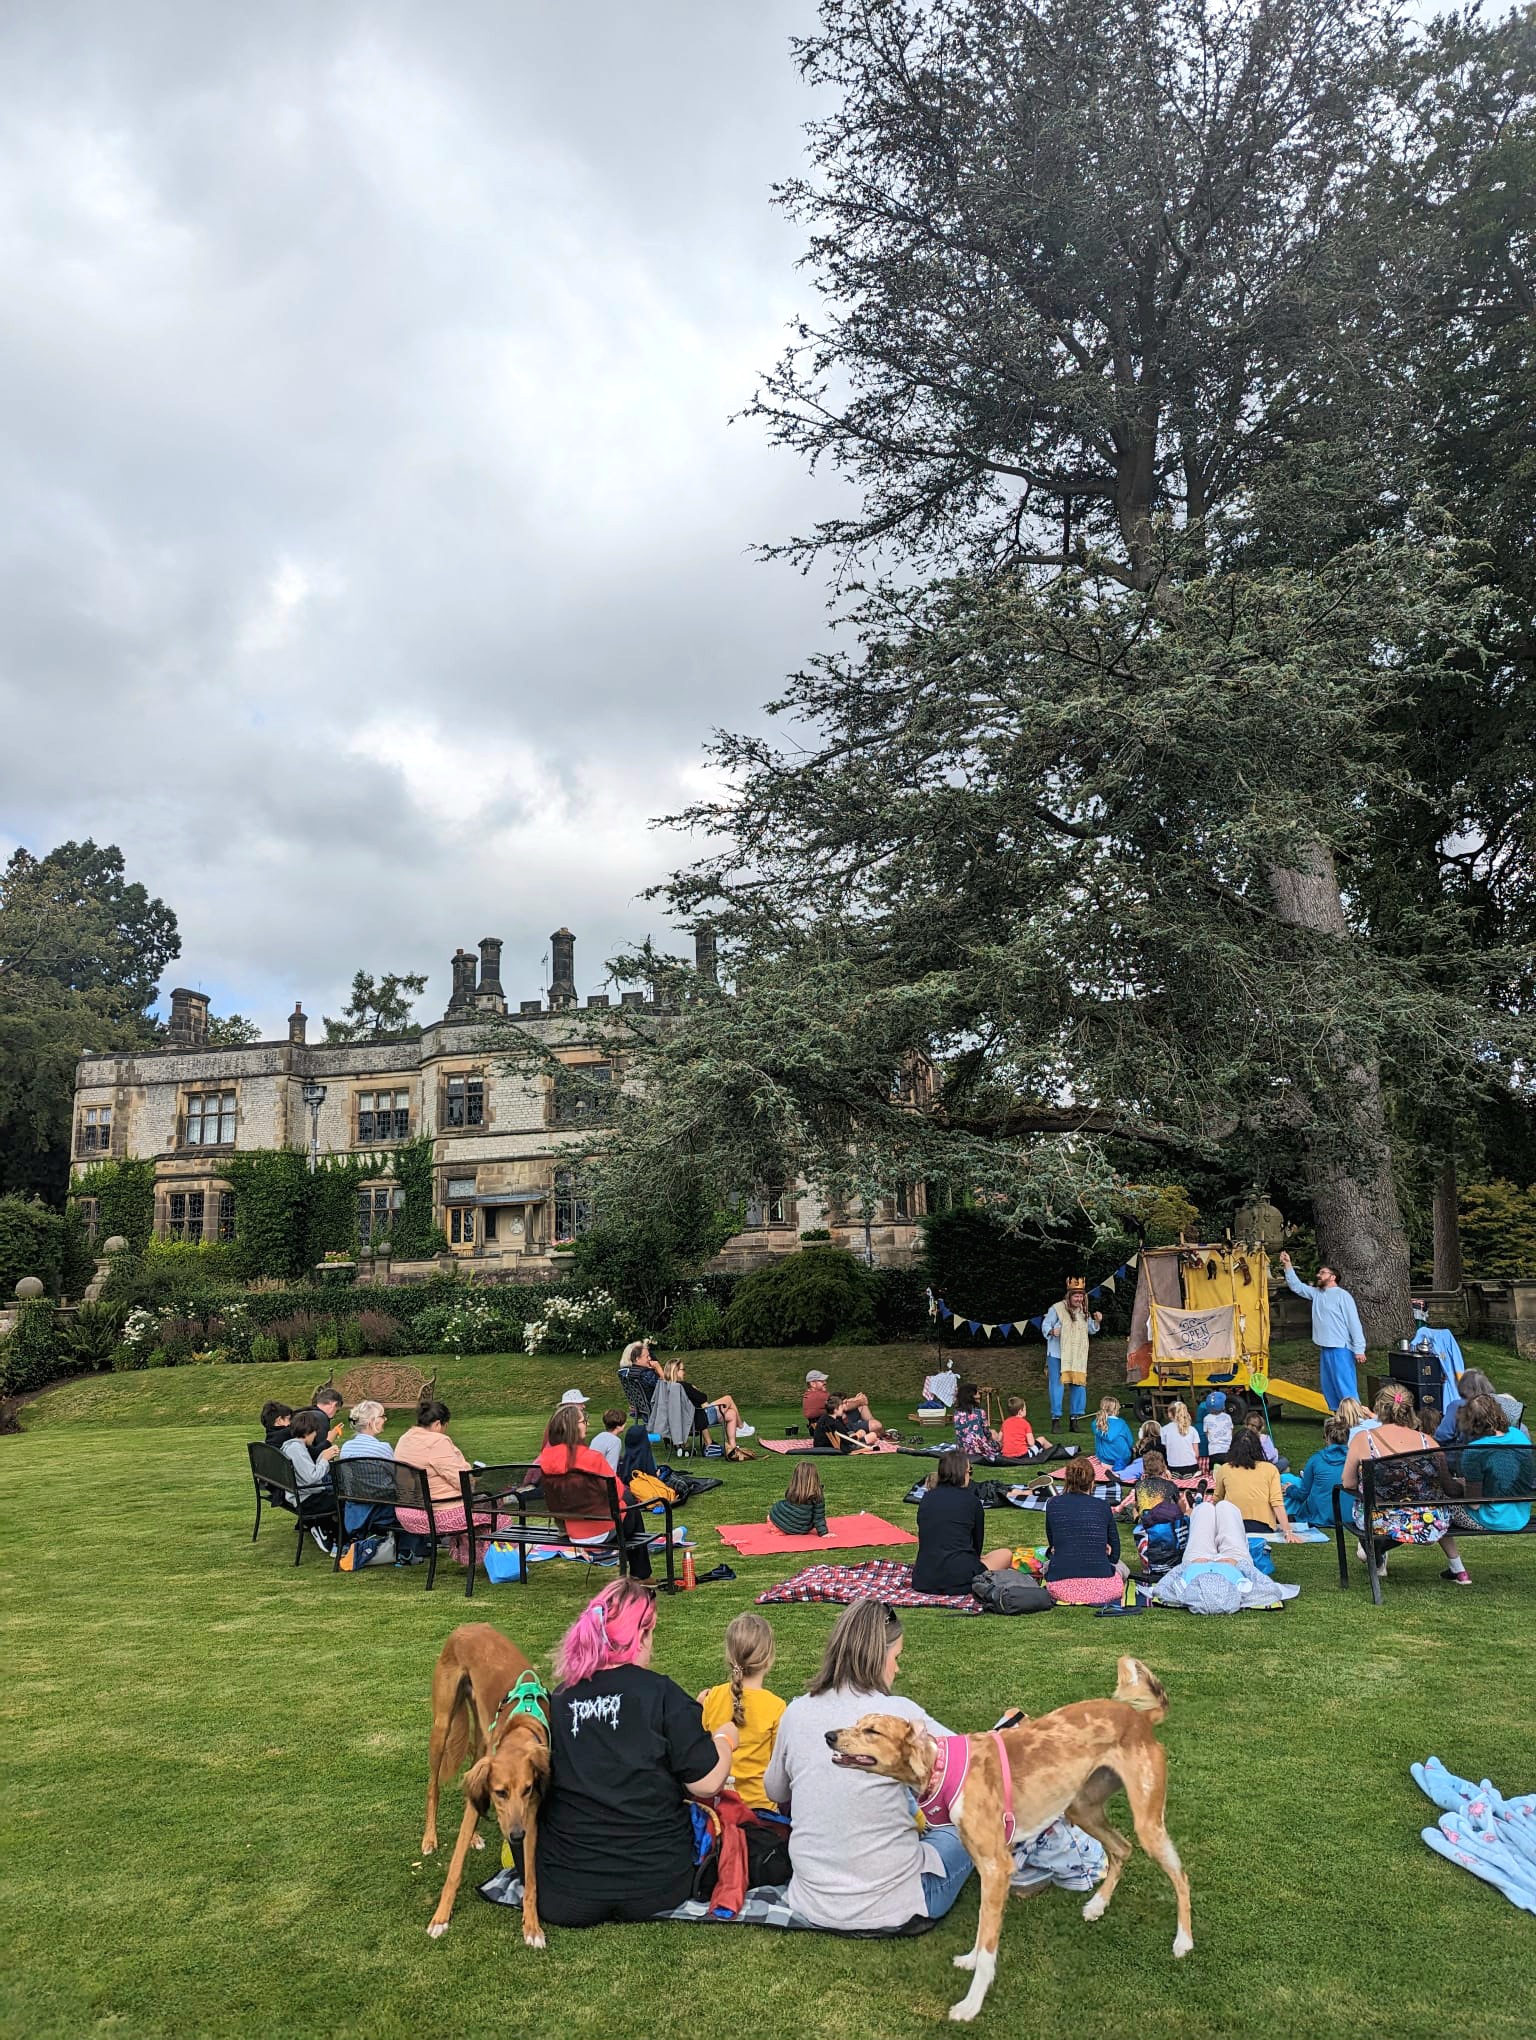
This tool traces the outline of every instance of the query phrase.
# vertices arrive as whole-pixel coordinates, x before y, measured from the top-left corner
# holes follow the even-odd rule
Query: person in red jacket
[[[643,1516],[609,1462],[586,1444],[585,1410],[579,1402],[562,1403],[550,1420],[537,1464],[547,1484],[551,1475],[558,1480],[575,1474],[614,1484],[618,1492],[626,1544],[643,1530]],[[575,1543],[601,1545],[609,1543],[613,1536],[612,1517],[565,1517],[565,1530]],[[629,1545],[629,1569],[640,1580],[650,1579],[652,1571],[649,1550],[644,1543]]]

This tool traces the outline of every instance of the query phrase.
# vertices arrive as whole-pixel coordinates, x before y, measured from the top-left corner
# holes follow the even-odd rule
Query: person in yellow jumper
[[[763,1777],[773,1753],[776,1732],[787,1703],[764,1688],[764,1681],[775,1659],[775,1637],[769,1622],[750,1610],[739,1615],[727,1627],[724,1644],[729,1680],[698,1694],[707,1733],[733,1723],[739,1735],[728,1783],[748,1806],[761,1811],[777,1811],[775,1804],[766,1794]]]

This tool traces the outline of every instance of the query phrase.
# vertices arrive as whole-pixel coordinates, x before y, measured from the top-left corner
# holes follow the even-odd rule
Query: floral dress
[[[985,1413],[978,1409],[956,1410],[953,1419],[954,1444],[972,1459],[995,1463],[1001,1456],[999,1442],[988,1426]]]
[[[1374,1536],[1398,1544],[1424,1545],[1439,1542],[1451,1528],[1451,1517],[1434,1463],[1411,1457],[1403,1464],[1378,1450],[1374,1431],[1367,1434],[1367,1448],[1378,1469],[1374,1485]],[[1363,1495],[1356,1495],[1353,1512],[1355,1528],[1364,1535]],[[1420,1432],[1422,1449],[1431,1451],[1435,1442]]]

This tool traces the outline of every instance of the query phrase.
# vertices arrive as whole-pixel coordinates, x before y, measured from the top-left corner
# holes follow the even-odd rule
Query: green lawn
[[[859,1943],[722,1928],[633,1927],[553,1933],[546,1955],[524,1951],[516,1917],[465,1895],[442,1942],[424,1934],[446,1858],[419,1860],[430,1666],[447,1632],[467,1614],[457,1567],[426,1596],[420,1571],[337,1578],[311,1547],[297,1572],[282,1519],[253,1546],[244,1442],[264,1396],[304,1401],[314,1370],[252,1366],[103,1377],[64,1386],[26,1410],[24,1436],[0,1439],[6,1758],[0,1813],[6,1959],[0,1974],[0,2033],[31,2036],[496,2036],[913,2035],[931,2031],[964,1985],[948,1962],[973,1937],[973,1891],[934,1934],[913,1943]],[[912,1616],[902,1687],[955,1727],[982,1727],[1014,1701],[1034,1711],[1112,1689],[1117,1652],[1143,1654],[1169,1687],[1170,1824],[1194,1883],[1195,1953],[1174,1964],[1172,1899],[1162,1874],[1136,1857],[1104,1922],[1088,1927],[1062,1892],[1010,1906],[999,1976],[977,2030],[1191,2036],[1529,2034],[1536,2029],[1536,1944],[1531,1917],[1423,1849],[1417,1831],[1432,1816],[1406,1769],[1427,1753],[1512,1791],[1536,1789],[1536,1538],[1468,1543],[1474,1590],[1443,1586],[1432,1552],[1398,1560],[1383,1608],[1335,1587],[1331,1547],[1282,1552],[1279,1569],[1305,1589],[1286,1612],[1213,1623],[1169,1613],[1103,1629],[1083,1610],[1009,1622]],[[711,1525],[760,1516],[787,1476],[787,1462],[766,1454],[686,1514],[708,1565],[728,1556],[740,1579],[663,1603],[656,1663],[692,1690],[717,1677],[724,1623],[786,1567],[722,1552]],[[458,1442],[486,1460],[528,1454],[554,1396],[571,1381],[606,1396],[611,1363],[490,1358],[440,1363]],[[528,1585],[477,1592],[475,1607],[543,1661],[591,1582],[576,1566],[546,1564]],[[697,1378],[734,1391],[764,1428],[782,1429],[807,1354],[701,1355]],[[915,1461],[822,1462],[833,1510],[870,1506],[898,1520]],[[923,1350],[886,1348],[823,1361],[837,1382],[867,1381],[887,1417],[909,1410]],[[833,1611],[809,1607],[772,1610],[781,1650],[773,1688],[793,1695],[816,1663]],[[1490,1347],[1475,1353],[1500,1384],[1536,1400],[1536,1369]],[[1012,1355],[986,1370],[1044,1403],[1038,1368]],[[1319,1434],[1296,1425],[1278,1435],[1298,1464]]]

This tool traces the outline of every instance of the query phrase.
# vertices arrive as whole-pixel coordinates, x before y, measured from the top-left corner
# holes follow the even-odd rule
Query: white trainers
[[[738,1438],[745,1437],[749,1438],[757,1435],[755,1427],[747,1422],[738,1423],[736,1434]]]

